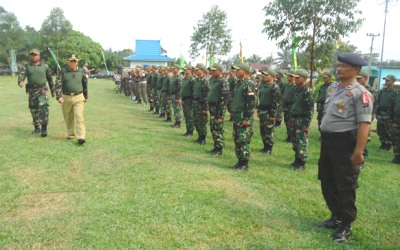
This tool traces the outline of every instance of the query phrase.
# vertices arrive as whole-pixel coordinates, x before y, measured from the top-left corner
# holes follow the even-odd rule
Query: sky
[[[194,1],[174,0],[126,1],[122,0],[104,1],[50,0],[33,1],[29,0],[0,0],[0,5],[7,11],[15,14],[21,26],[24,27],[28,25],[38,30],[53,8],[58,7],[62,9],[66,18],[73,25],[73,29],[81,32],[96,42],[100,43],[105,50],[110,49],[117,51],[125,49],[135,49],[135,39],[154,40],[161,40],[161,46],[166,49],[169,57],[176,58],[181,55],[189,59],[190,38],[199,20],[209,11],[213,5],[218,5],[221,10],[227,12],[227,24],[232,31],[233,47],[228,57],[239,53],[240,41],[243,47],[243,56],[248,57],[255,53],[263,58],[271,55],[276,57],[279,50],[276,46],[276,41],[269,40],[266,34],[262,33],[265,16],[263,9],[271,0],[249,0],[245,1],[223,0],[210,0]],[[370,53],[371,39],[366,33],[381,34],[374,39],[373,52],[380,53],[382,48],[385,11],[384,0],[361,0],[357,8],[363,12],[359,17],[366,18],[358,33],[350,34],[341,40],[354,45],[363,53]],[[383,60],[400,60],[400,49],[398,45],[400,41],[400,4],[395,0],[391,0],[386,17],[386,27]]]

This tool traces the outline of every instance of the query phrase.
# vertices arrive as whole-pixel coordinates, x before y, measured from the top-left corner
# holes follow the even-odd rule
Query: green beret
[[[205,65],[201,63],[198,63],[195,67],[194,69],[196,70],[200,69],[206,71],[207,70]]]
[[[208,68],[210,70],[220,70],[222,73],[223,69],[223,65],[218,63],[214,63],[213,66]]]
[[[309,77],[309,73],[305,70],[299,69],[301,70],[298,70],[292,75],[297,78],[298,77],[302,77],[307,78]]]
[[[29,53],[30,54],[40,55],[40,53],[38,49],[31,49]]]
[[[271,69],[268,69],[261,71],[261,74],[266,75],[270,75],[274,77],[276,77],[277,73],[277,72]]]
[[[389,80],[396,81],[396,77],[393,75],[388,75],[384,78],[382,79],[387,80]]]
[[[240,63],[236,66],[232,66],[232,69],[238,70],[241,69],[245,71],[250,73],[251,68],[250,65],[249,65],[245,63]]]

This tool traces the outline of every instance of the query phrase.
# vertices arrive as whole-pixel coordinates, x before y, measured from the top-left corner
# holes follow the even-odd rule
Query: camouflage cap
[[[136,68],[143,68],[143,65],[136,65]]]
[[[218,70],[223,71],[223,65],[218,63],[214,63],[213,66],[208,68],[210,70]]]
[[[196,70],[200,69],[206,71],[207,70],[205,65],[201,63],[198,63],[195,67],[194,69]]]
[[[367,71],[363,70],[361,71],[360,71],[356,78],[368,77],[369,75]]]
[[[277,69],[276,74],[281,76],[282,78],[286,73],[286,71],[284,70],[278,70]]]
[[[250,65],[249,65],[245,63],[240,63],[236,66],[232,66],[231,68],[237,70],[241,69],[247,72],[250,72],[251,68]]]
[[[270,69],[266,69],[266,70],[261,71],[261,74],[266,75],[270,75],[274,77],[276,77],[277,73],[275,70]]]
[[[299,69],[301,70],[298,70],[292,75],[297,78],[298,77],[308,78],[309,77],[309,73],[305,70]]]
[[[40,55],[40,53],[38,49],[31,49],[29,53],[30,54]]]
[[[78,61],[78,57],[73,53],[70,53],[68,56],[68,61]]]
[[[393,75],[388,75],[384,78],[382,79],[387,80],[389,80],[396,81],[396,77]]]
[[[189,64],[186,65],[182,68],[185,70],[192,70],[193,68],[193,66]]]
[[[325,77],[332,77],[332,74],[329,72],[323,72],[322,76]]]
[[[180,69],[180,65],[179,64],[175,64],[170,68],[175,68]]]
[[[290,77],[294,77],[295,73],[295,71],[294,70],[290,70],[285,73],[285,74]]]

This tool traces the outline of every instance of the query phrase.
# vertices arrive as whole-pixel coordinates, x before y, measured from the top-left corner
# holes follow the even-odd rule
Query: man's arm
[[[370,129],[370,123],[366,122],[363,122],[359,124],[359,125],[356,138],[356,146],[352,155],[350,159],[353,165],[359,165],[363,163],[364,161],[363,151],[365,146],[366,146],[368,140],[368,136]]]

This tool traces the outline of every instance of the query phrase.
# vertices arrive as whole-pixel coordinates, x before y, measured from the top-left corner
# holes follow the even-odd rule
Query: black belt
[[[30,89],[34,89],[46,87],[46,84],[28,84],[27,83],[26,88]]]
[[[357,130],[349,130],[351,131],[339,132],[325,132],[321,131],[321,138],[322,140],[331,141],[345,140],[346,139],[353,138],[356,136]]]
[[[191,96],[185,96],[187,97],[182,97],[182,99],[183,101],[193,99],[193,97]]]
[[[69,93],[63,92],[64,95],[74,96],[77,95],[84,93],[81,91],[82,92],[73,93]]]
[[[295,118],[307,118],[308,116],[304,114],[296,114],[294,115],[290,115],[290,117]]]

